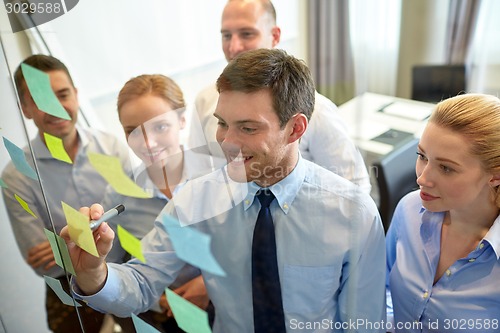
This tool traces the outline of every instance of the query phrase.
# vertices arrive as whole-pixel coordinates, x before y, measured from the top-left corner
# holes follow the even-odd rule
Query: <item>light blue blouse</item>
[[[440,253],[441,229],[444,213],[433,213],[422,208],[419,190],[406,195],[397,206],[386,240],[387,256],[388,289],[392,297],[395,327],[397,332],[500,332],[500,217],[496,219],[489,231],[477,247],[466,257],[456,261],[435,284],[433,284]],[[388,316],[392,314],[392,307],[388,306]]]

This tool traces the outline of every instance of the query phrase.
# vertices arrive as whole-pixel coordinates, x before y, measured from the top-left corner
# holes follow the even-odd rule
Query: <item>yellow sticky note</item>
[[[20,197],[16,194],[14,194],[15,199],[17,200],[24,210],[34,217],[37,218],[37,217],[29,207],[27,203]]]
[[[95,243],[92,231],[89,226],[89,218],[62,201],[62,205],[64,214],[66,218],[69,229],[69,233],[71,238],[80,248],[97,257],[99,256]]]
[[[120,243],[123,249],[127,251],[130,254],[145,263],[145,259],[142,250],[142,246],[140,240],[138,239],[120,225],[118,225],[117,232]]]
[[[151,198],[152,196],[147,193],[125,174],[121,165],[120,161],[117,157],[94,153],[89,152],[88,154],[89,160],[92,165],[99,173],[113,188],[118,193],[127,196],[142,198]]]
[[[72,164],[72,160],[71,159],[65,150],[65,149],[63,145],[62,139],[56,137],[44,132],[44,136],[47,147],[51,154],[54,158],[70,164]]]

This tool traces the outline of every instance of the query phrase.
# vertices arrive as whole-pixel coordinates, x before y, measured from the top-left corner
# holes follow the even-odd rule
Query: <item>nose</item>
[[[144,146],[146,146],[147,149],[151,149],[156,147],[158,145],[157,142],[155,135],[146,129],[144,129],[143,132],[143,138],[142,138]]]
[[[419,168],[418,165],[416,170],[417,176],[417,184],[421,187],[432,188],[434,184],[432,180],[432,170],[429,166],[428,164],[424,166]]]
[[[223,151],[227,154],[233,155],[234,156],[238,155],[241,150],[241,145],[236,135],[232,129],[223,128],[219,127],[216,133],[216,138]]]
[[[240,38],[236,35],[233,35],[231,38],[229,46],[229,53],[231,57],[231,59],[235,57],[244,50],[244,45]]]

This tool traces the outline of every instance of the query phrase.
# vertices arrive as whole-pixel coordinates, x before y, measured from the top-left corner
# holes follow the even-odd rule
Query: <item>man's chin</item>
[[[232,181],[242,183],[251,181],[247,178],[245,167],[243,163],[236,163],[232,162],[227,165],[227,170],[228,174]]]

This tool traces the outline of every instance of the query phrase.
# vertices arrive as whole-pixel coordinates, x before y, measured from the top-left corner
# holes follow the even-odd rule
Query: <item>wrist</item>
[[[100,266],[94,269],[88,270],[84,272],[80,272],[77,276],[75,276],[77,285],[80,291],[86,296],[95,294],[101,290],[105,284],[107,279],[108,272],[108,268],[106,262],[103,262]]]

